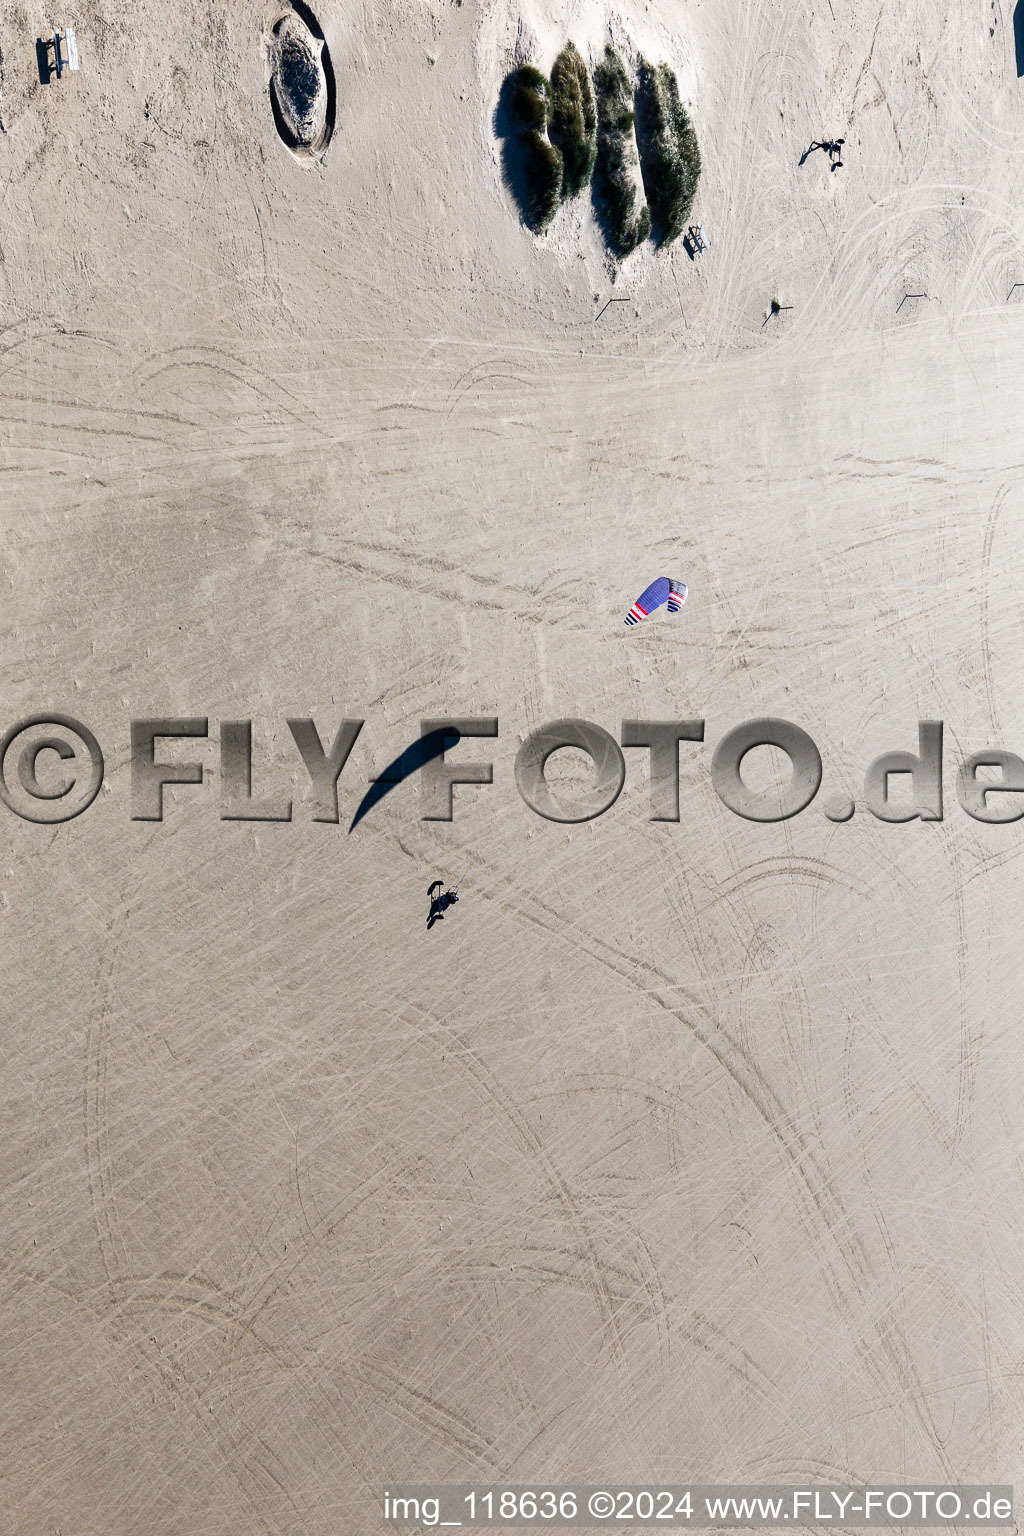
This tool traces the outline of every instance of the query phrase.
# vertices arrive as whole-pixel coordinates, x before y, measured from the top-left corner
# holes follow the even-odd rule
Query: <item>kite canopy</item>
[[[685,583],[661,576],[650,584],[632,606],[624,621],[627,626],[638,624],[653,611],[666,602],[670,613],[676,613],[688,596],[688,589]]]

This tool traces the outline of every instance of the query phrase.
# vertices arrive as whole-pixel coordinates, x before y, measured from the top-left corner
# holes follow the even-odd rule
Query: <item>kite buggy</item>
[[[446,909],[458,901],[457,890],[444,890],[442,880],[434,880],[428,888],[428,895],[431,903],[427,923],[428,930],[437,921],[443,919]]]

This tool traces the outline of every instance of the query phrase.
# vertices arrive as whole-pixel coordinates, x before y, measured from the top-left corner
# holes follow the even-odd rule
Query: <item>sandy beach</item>
[[[1023,1472],[1024,1244],[1019,827],[980,825],[956,803],[957,766],[984,747],[1024,753],[1020,579],[1024,532],[1024,103],[1010,7],[927,0],[583,5],[582,0],[316,5],[338,93],[326,152],[298,157],[280,141],[266,83],[271,7],[88,1],[64,18],[23,0],[2,16],[2,729],[49,711],[86,723],[103,748],[103,788],[83,815],[51,826],[3,815],[0,1331],[0,1532],[16,1536],[355,1536],[378,1529],[388,1482],[1012,1483]],[[494,115],[502,78],[524,61],[547,71],[569,37],[591,61],[606,43],[671,64],[700,139],[703,257],[647,244],[617,264],[585,195],[534,236],[505,189]],[[517,794],[513,764],[529,731],[565,716],[593,721],[618,740],[624,719],[705,720],[705,742],[680,745],[680,822],[649,820],[649,753],[626,747],[626,787],[605,815],[576,825],[544,821]],[[793,819],[760,825],[731,814],[711,786],[711,754],[728,730],[761,715],[796,722],[822,754],[820,798]],[[493,783],[456,786],[453,821],[425,821],[412,777],[348,829],[369,783],[435,719],[498,718],[497,737],[459,741],[450,762],[493,763]],[[945,819],[886,825],[863,808],[864,770],[880,752],[917,749],[919,719],[945,722]],[[209,737],[161,745],[164,760],[203,763],[204,783],[167,788],[162,822],[131,819],[131,721],[202,718]],[[316,822],[288,720],[303,716],[329,741],[344,718],[365,721],[338,783],[340,822]],[[218,730],[251,719],[254,795],[293,802],[290,821],[222,820]],[[683,611],[623,626],[636,594],[663,572],[690,584]],[[82,68],[42,84],[35,43],[65,21],[76,29]],[[459,886],[459,905],[428,931],[427,885]],[[846,137],[842,171],[804,150],[827,135]],[[858,805],[846,824],[821,813],[834,794]]]

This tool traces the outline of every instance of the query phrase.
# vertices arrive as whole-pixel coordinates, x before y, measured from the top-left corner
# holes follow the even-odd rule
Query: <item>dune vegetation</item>
[[[562,153],[549,139],[548,134],[552,105],[552,88],[546,77],[533,66],[521,66],[508,80],[508,108],[519,152],[513,189],[520,203],[525,222],[538,233],[547,228],[558,208],[562,197],[563,171]]]
[[[570,41],[558,56],[551,74],[552,109],[548,128],[550,140],[561,151],[563,162],[562,199],[576,197],[591,182],[597,153],[597,121],[594,94],[585,62],[575,46]]]
[[[593,86],[584,60],[572,41],[557,56],[550,80],[532,65],[519,66],[504,82],[500,120],[504,120],[506,180],[529,227],[540,233],[549,226],[561,202],[577,196],[593,181],[595,203],[608,245],[620,259],[634,250],[652,233],[659,247],[672,243],[683,231],[691,214],[701,171],[701,156],[693,124],[680,98],[675,73],[665,64],[653,65],[641,57],[635,89],[621,56],[609,45],[594,71]]]
[[[642,185],[634,130],[633,93],[630,80],[620,56],[609,46],[594,75],[597,115],[596,191],[605,219],[607,238],[614,252],[621,257],[629,254],[649,236],[651,228],[651,213],[641,193]]]
[[[637,128],[644,187],[651,214],[654,237],[659,245],[668,245],[683,232],[691,213],[701,171],[700,151],[690,117],[680,99],[675,74],[664,64],[655,67],[641,58],[637,92]]]

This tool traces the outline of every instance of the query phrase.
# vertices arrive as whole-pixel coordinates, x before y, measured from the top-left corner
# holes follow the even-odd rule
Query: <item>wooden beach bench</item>
[[[54,52],[54,65],[57,76],[61,78],[64,68],[74,71],[79,70],[79,56],[74,28],[66,28],[63,33],[56,31],[51,42]]]
[[[703,226],[699,224],[689,226],[688,233],[695,252],[700,253],[706,252],[708,248],[708,243],[706,233]]]

